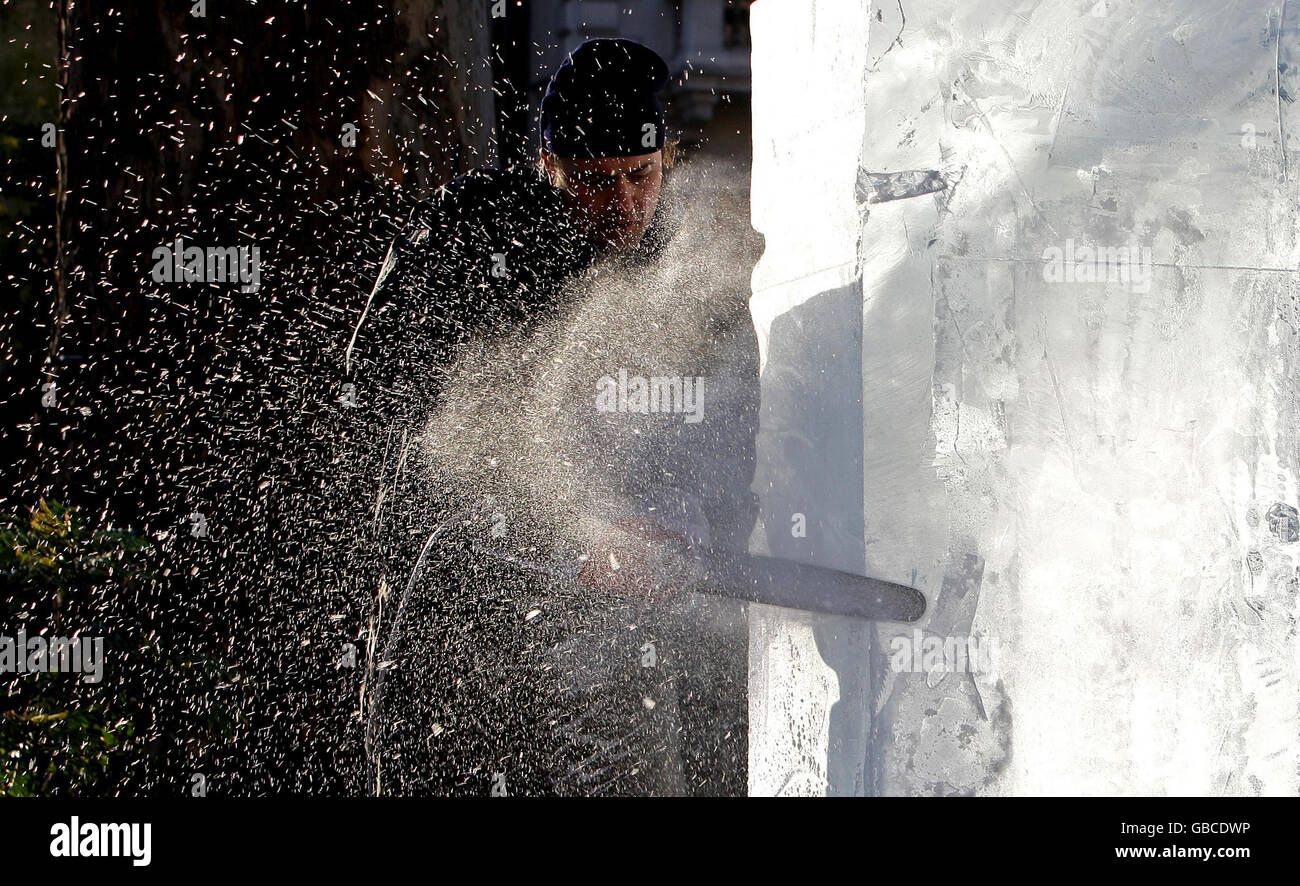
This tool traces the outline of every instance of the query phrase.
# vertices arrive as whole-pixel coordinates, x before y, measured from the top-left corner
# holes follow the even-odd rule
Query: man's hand
[[[661,603],[671,599],[689,578],[693,563],[690,543],[686,537],[645,519],[627,518],[610,525],[597,538],[578,576],[579,584],[615,592],[634,599],[654,603]]]

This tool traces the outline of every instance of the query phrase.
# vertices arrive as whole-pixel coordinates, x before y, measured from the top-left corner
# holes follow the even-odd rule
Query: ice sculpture
[[[753,6],[753,226],[767,238],[751,300],[764,360],[758,491],[763,500],[762,544],[772,553],[914,584],[932,601],[921,631],[751,608],[751,793],[865,794],[1295,794],[1300,786],[1297,499],[1300,290],[1296,283],[1296,160],[1287,150],[1298,10],[1277,2],[994,2],[860,3],[826,0]],[[965,643],[971,658],[954,666],[950,652]]]

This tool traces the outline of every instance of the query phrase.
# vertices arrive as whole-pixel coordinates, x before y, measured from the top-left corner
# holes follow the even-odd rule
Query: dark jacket
[[[590,268],[597,251],[570,220],[561,195],[536,169],[514,167],[504,170],[485,168],[460,176],[414,207],[380,272],[357,335],[358,353],[370,358],[369,375],[408,420],[417,421],[435,403],[444,371],[466,342],[541,321],[564,302],[563,284]],[[667,211],[655,215],[635,259],[650,260],[658,253],[670,233]]]
[[[439,489],[409,474],[396,481],[387,517],[393,548],[387,582],[391,588],[373,657],[384,670],[370,685],[380,700],[372,711],[371,756],[373,779],[384,793],[487,794],[498,772],[513,793],[743,793],[745,766],[745,649],[706,641],[687,649],[671,626],[631,614],[639,630],[628,631],[620,600],[606,600],[474,553],[470,547],[484,532],[447,518],[465,504],[455,471]],[[415,210],[393,249],[360,332],[380,346],[381,357],[366,367],[385,378],[381,386],[399,419],[412,429],[446,397],[485,401],[486,418],[502,403],[501,390],[446,374],[467,344],[502,337],[497,364],[517,363],[522,330],[541,326],[580,302],[587,285],[574,279],[592,268],[596,252],[568,222],[561,195],[531,170],[482,170],[456,179]],[[672,233],[673,205],[663,202],[638,252],[619,261],[620,272],[635,278],[637,265],[658,258]],[[756,419],[757,348],[751,341],[755,395],[740,429],[745,441],[708,447],[744,450],[742,477],[726,485],[746,488],[752,473],[753,424]],[[602,348],[600,325],[578,323],[576,338]],[[743,542],[754,522],[748,510],[726,532]],[[456,439],[493,426],[469,413]],[[641,664],[647,639],[654,641],[661,662],[652,669]],[[418,563],[419,548],[435,527],[446,524],[441,536]],[[675,761],[666,755],[673,740],[688,745]],[[753,335],[742,301],[738,326]],[[739,514],[740,507],[719,501],[718,513]],[[602,674],[591,686],[578,685],[584,673]]]

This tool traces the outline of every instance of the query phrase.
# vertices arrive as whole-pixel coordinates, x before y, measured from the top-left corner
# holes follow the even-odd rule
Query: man
[[[428,534],[436,510],[436,543],[387,583],[406,588],[389,623],[391,636],[375,654],[401,663],[388,674],[376,674],[376,695],[388,680],[380,714],[398,720],[381,726],[370,755],[377,772],[387,765],[392,791],[482,793],[487,773],[500,774],[506,792],[688,793],[691,773],[682,757],[682,718],[702,718],[706,706],[679,715],[668,666],[684,643],[653,645],[666,592],[650,561],[655,547],[688,541],[690,519],[673,520],[675,510],[702,514],[697,495],[663,487],[662,477],[624,490],[626,499],[650,512],[624,516],[588,538],[576,597],[545,578],[492,561],[475,547],[503,526],[514,501],[492,489],[502,514],[490,533],[456,517],[484,488],[466,478],[491,458],[472,447],[463,457],[450,454],[463,437],[483,434],[504,399],[490,381],[496,365],[517,363],[519,349],[511,343],[468,384],[446,376],[467,348],[506,334],[542,328],[571,307],[575,278],[605,266],[631,278],[662,254],[672,232],[671,214],[659,199],[671,158],[657,91],[667,83],[668,68],[654,52],[628,39],[596,39],[577,46],[556,71],[541,103],[539,162],[534,169],[478,170],[450,183],[421,208],[391,253],[373,296],[370,336],[391,346],[378,369],[400,419],[413,428],[435,402],[445,411],[467,401],[486,406],[467,420],[452,420],[439,448],[443,503],[419,515],[420,486],[408,489],[407,525],[395,532]],[[744,714],[725,728],[728,775],[693,778],[708,793],[743,792]],[[743,662],[733,653],[728,680],[732,720],[743,699]],[[747,374],[756,374],[756,345],[743,301],[731,316],[746,333]],[[745,427],[738,474],[746,495],[752,471],[752,427]],[[437,658],[408,651],[432,639],[441,649]],[[733,534],[746,539],[754,518],[747,510]],[[531,547],[544,557],[556,538],[554,532]],[[547,690],[551,705],[538,714],[528,712]],[[614,445],[600,454],[622,465]],[[420,583],[433,581],[438,587],[422,593]]]
[[[452,181],[413,212],[413,220],[391,251],[361,323],[374,308],[371,334],[385,345],[384,361],[372,375],[377,387],[388,390],[397,421],[409,427],[418,422],[437,398],[444,369],[466,342],[523,324],[538,323],[564,304],[562,286],[603,258],[616,257],[632,262],[652,260],[671,234],[669,212],[659,210],[664,172],[674,164],[674,146],[667,142],[663,108],[656,95],[668,82],[668,67],[656,53],[633,40],[600,37],[583,43],[566,57],[550,81],[540,107],[541,144],[535,169],[480,169]],[[640,571],[635,549],[622,559],[626,567],[605,580],[648,593],[649,576]],[[595,580],[596,571],[586,570],[583,580]],[[595,562],[606,562],[604,544]]]
[[[405,341],[412,360],[423,367],[444,365],[460,345],[484,332],[534,320],[557,305],[564,282],[607,253],[623,253],[632,259],[650,259],[665,242],[667,220],[657,211],[663,176],[673,157],[666,144],[663,109],[655,94],[668,82],[668,68],[652,50],[626,39],[589,39],[569,54],[551,79],[541,104],[541,143],[537,168],[480,169],[455,179],[415,209],[411,223],[390,252],[366,313],[376,310],[385,339]],[[421,374],[426,398],[437,386],[427,372]],[[368,323],[364,314],[358,332]]]

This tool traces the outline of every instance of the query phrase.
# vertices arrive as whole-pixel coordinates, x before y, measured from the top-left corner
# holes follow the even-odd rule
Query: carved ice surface
[[[775,554],[913,584],[931,600],[924,636],[996,639],[997,667],[972,673],[894,667],[889,652],[913,627],[817,618],[756,606],[751,609],[751,792],[861,794],[1295,794],[1300,788],[1300,646],[1297,642],[1300,300],[1296,277],[1296,165],[1284,155],[1300,9],[1280,4],[1031,2],[860,4],[829,0],[753,6],[754,227],[767,238],[751,301],[764,361],[759,477],[763,525],[752,544]]]

